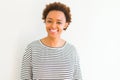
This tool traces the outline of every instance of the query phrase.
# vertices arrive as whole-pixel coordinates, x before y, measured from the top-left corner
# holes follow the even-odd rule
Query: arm
[[[25,48],[25,53],[23,57],[21,71],[21,80],[32,80],[32,72],[31,59],[32,59],[31,56],[32,50],[31,52],[31,47],[29,46],[27,46],[26,50]]]
[[[74,79],[77,80],[82,80],[82,76],[80,68],[79,59],[77,57],[76,60],[74,72]]]
[[[77,52],[75,48],[75,58],[74,71],[74,80],[82,80],[82,76],[80,68],[79,59],[78,53]]]

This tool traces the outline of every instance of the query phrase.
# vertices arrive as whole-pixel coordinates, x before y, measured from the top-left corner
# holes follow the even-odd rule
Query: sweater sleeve
[[[21,71],[21,80],[32,80],[32,72],[31,59],[32,59],[31,56],[32,51],[30,46],[28,45],[25,50],[25,52],[23,56],[22,64]]]
[[[82,80],[82,76],[80,68],[79,59],[78,54],[75,48],[75,58],[74,71],[74,80]]]

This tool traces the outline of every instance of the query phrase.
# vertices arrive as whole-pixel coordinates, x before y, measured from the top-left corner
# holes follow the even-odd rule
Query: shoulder
[[[39,40],[33,40],[35,41],[30,41],[32,42],[28,43],[27,48],[32,47],[38,45],[39,45]]]
[[[67,42],[67,44],[71,50],[76,51],[76,46],[73,44],[69,42]]]
[[[73,48],[76,48],[74,44],[67,41],[66,42],[68,45],[69,46]]]

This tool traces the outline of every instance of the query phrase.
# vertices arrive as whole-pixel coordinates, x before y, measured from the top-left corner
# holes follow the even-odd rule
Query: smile
[[[50,29],[51,32],[57,32],[59,30],[55,29]]]

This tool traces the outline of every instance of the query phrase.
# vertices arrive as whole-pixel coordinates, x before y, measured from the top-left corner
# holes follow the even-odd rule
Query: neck
[[[64,45],[65,41],[59,38],[56,38],[47,37],[43,38],[42,42],[46,45],[52,47],[60,47]]]

